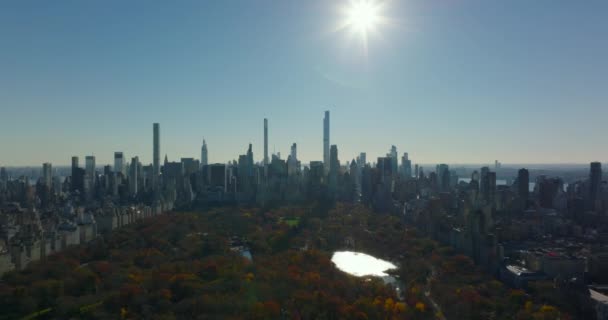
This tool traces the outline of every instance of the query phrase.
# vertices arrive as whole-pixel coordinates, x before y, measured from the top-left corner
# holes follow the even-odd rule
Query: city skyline
[[[112,163],[112,153],[122,151],[127,159],[138,154],[143,163],[151,163],[148,123],[163,123],[163,153],[175,158],[198,157],[203,136],[209,145],[209,162],[223,162],[237,157],[251,142],[258,162],[263,149],[262,118],[270,119],[268,151],[288,154],[291,144],[297,142],[301,161],[322,160],[322,111],[332,112],[331,143],[339,146],[343,162],[363,151],[371,155],[383,155],[392,144],[410,153],[416,163],[492,163],[496,158],[505,163],[585,163],[607,159],[603,128],[608,115],[606,82],[608,45],[602,39],[608,28],[603,15],[608,4],[597,0],[582,6],[564,1],[512,2],[500,5],[472,0],[453,2],[387,2],[380,12],[391,22],[367,36],[365,52],[357,35],[347,30],[335,31],[343,18],[340,2],[269,2],[243,3],[238,9],[224,3],[187,2],[178,7],[160,2],[126,3],[114,1],[85,4],[59,1],[43,5],[25,1],[0,3],[0,36],[5,40],[0,56],[0,106],[5,122],[0,126],[1,166],[37,166],[44,162],[68,165],[70,155],[96,155],[98,163]]]
[[[142,161],[142,163],[152,165],[155,172],[160,173],[162,158],[166,157],[173,161],[185,158],[190,158],[198,160],[204,164],[236,162],[241,151],[236,150],[233,158],[215,161],[209,160],[209,153],[205,137],[199,148],[199,155],[178,157],[167,153],[161,154],[162,146],[162,136],[159,123],[155,122],[153,126],[150,162]],[[92,162],[91,168],[100,169],[107,165],[111,166],[115,171],[124,172],[127,157],[124,151],[113,151],[107,162],[97,160],[101,158],[94,152],[86,155],[70,155],[71,163],[56,163],[44,161],[43,166],[53,164],[57,167],[74,167],[74,158],[86,158],[87,162],[86,168]],[[302,166],[308,166],[310,162],[319,161],[325,164],[330,162],[329,150],[330,142],[329,135],[331,124],[329,116],[330,112],[325,110],[323,120],[323,140],[320,145],[322,155],[320,159],[303,160],[298,155],[297,160],[302,162]],[[266,155],[268,136],[268,118],[263,118],[264,141],[261,152],[256,153],[251,143],[247,143],[254,154],[253,160],[255,164],[265,165],[270,156]],[[429,162],[410,162],[422,166],[428,166],[444,164],[470,166],[477,166],[506,165],[502,161],[494,160],[485,162],[454,163],[445,161]],[[529,163],[521,162],[505,163],[512,167],[533,165],[541,165],[588,166],[590,162],[604,163],[604,161],[590,160],[586,162],[545,162]],[[395,161],[399,158],[398,154],[403,153],[406,160],[411,152],[400,149],[393,144],[385,153],[374,154],[368,164],[374,164],[376,157],[392,156]],[[272,156],[280,155],[282,160],[287,160],[288,156],[294,154],[296,142],[293,142],[288,151],[282,154],[278,151],[269,152]],[[348,166],[350,162],[358,159],[361,154],[369,154],[364,150],[351,157],[347,155],[344,160],[338,160],[341,166]],[[40,163],[33,164],[5,165],[1,167],[39,167]],[[143,156],[139,154],[128,155],[137,159],[146,158],[145,152]],[[338,146],[332,142],[331,146]],[[329,170],[328,164],[325,170]]]

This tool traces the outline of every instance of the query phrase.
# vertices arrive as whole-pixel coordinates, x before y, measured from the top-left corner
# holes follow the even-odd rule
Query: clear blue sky
[[[96,154],[98,164],[110,163],[114,151],[124,151],[127,158],[137,155],[147,164],[152,158],[152,122],[161,122],[162,157],[199,157],[203,137],[208,141],[210,162],[222,162],[239,157],[251,141],[256,161],[262,160],[263,117],[270,118],[270,148],[287,155],[291,143],[297,142],[301,161],[322,160],[322,111],[331,110],[331,144],[338,144],[340,161],[351,159],[362,150],[368,152],[368,160],[387,153],[393,143],[400,153],[408,151],[414,162],[487,163],[499,158],[503,163],[543,163],[605,161],[608,157],[608,1],[510,0],[455,0],[385,1],[382,13],[390,21],[370,37],[366,53],[359,38],[347,30],[331,31],[344,17],[339,9],[349,1],[308,0],[304,1],[138,1],[106,0],[102,1],[58,0],[51,1],[7,0],[0,2],[0,165],[68,164],[70,156]]]

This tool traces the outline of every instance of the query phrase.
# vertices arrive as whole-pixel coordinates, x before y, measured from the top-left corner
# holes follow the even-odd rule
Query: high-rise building
[[[138,172],[139,167],[139,158],[136,156],[131,159],[131,164],[129,168],[129,191],[131,195],[131,196],[135,196],[138,194],[139,188],[138,182],[139,178]]]
[[[124,176],[124,168],[125,164],[123,152],[115,152],[114,155],[114,172],[116,172],[118,174],[123,174]]]
[[[401,167],[402,176],[406,178],[411,178],[412,176],[412,171],[411,160],[410,160],[407,152],[403,154],[402,159],[402,165],[401,163],[402,169]]]
[[[95,176],[96,160],[95,156],[86,156],[85,159],[85,173],[87,177],[92,178]]]
[[[153,165],[152,184],[153,190],[157,191],[159,189],[160,167],[160,128],[159,123],[154,123],[153,126]]]
[[[589,189],[589,201],[588,208],[595,211],[599,197],[600,188],[602,180],[602,170],[600,162],[591,162],[590,165]]]
[[[208,151],[207,147],[206,142],[207,141],[203,140],[203,144],[201,150],[201,169],[203,165],[204,166],[208,165]]]
[[[493,203],[494,199],[494,196],[496,188],[496,172],[490,172],[489,167],[482,167],[480,177],[480,192],[483,199],[489,203]]]
[[[437,167],[437,176],[438,180],[439,190],[445,192],[449,190],[450,184],[450,177],[449,166],[446,164],[439,164]]]
[[[297,144],[295,143],[293,143],[291,147],[291,151],[290,154],[293,160],[297,160]]]
[[[85,198],[90,201],[95,185],[95,177],[96,179],[95,169],[96,165],[94,156],[85,156],[85,167],[84,186]]]
[[[80,168],[79,167],[79,159],[77,156],[73,156],[71,160],[71,191],[73,192],[77,190],[84,191],[84,172],[85,171]]]
[[[329,188],[331,192],[335,192],[337,190],[337,186],[338,174],[340,169],[340,165],[338,157],[338,150],[336,145],[332,145],[330,151],[330,155],[329,178],[328,177],[329,184]]]
[[[1,166],[0,171],[0,190],[4,190],[7,188],[8,178],[8,174],[5,168]]]
[[[362,168],[367,164],[366,159],[366,154],[365,152],[361,152],[358,158],[358,164],[360,168]]]
[[[79,158],[76,156],[72,156],[71,161],[71,175],[74,176],[75,174],[76,168],[80,167],[79,166]]]
[[[518,171],[517,185],[519,200],[520,198],[521,208],[526,211],[529,198],[529,170],[523,168]]]
[[[266,167],[269,163],[268,150],[268,119],[266,118],[264,118],[264,157],[263,162]]]
[[[50,189],[52,188],[52,180],[53,176],[52,171],[52,167],[51,163],[44,163],[43,166],[42,170],[43,176],[43,181],[44,185]]]
[[[391,148],[389,155],[388,155],[391,159],[391,167],[393,174],[396,174],[398,169],[398,155],[396,146],[392,145]]]
[[[325,111],[325,116],[323,122],[324,125],[323,130],[323,147],[324,145],[323,154],[323,159],[326,173],[329,172],[330,168],[330,113],[329,111]]]

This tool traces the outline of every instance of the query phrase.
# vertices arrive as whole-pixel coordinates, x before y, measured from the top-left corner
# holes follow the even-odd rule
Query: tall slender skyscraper
[[[160,164],[160,128],[159,123],[154,123],[153,126],[153,168],[152,181],[153,189],[157,191],[159,186]]]
[[[325,110],[325,114],[323,124],[324,124],[323,131],[323,158],[325,170],[326,173],[328,173],[330,168],[330,112]]]
[[[518,194],[520,201],[520,205],[522,210],[526,210],[527,208],[529,197],[529,170],[523,168],[518,171],[517,186],[518,190]]]
[[[131,159],[131,164],[129,170],[129,189],[131,196],[136,196],[138,192],[139,188],[138,187],[138,181],[139,177],[138,176],[139,158],[136,156]]]
[[[44,185],[48,187],[50,190],[52,187],[52,167],[51,163],[44,163],[43,166],[43,181]]]
[[[208,165],[208,151],[207,147],[206,142],[207,141],[203,140],[203,144],[201,150],[201,168],[206,165]]]
[[[268,119],[266,118],[264,118],[264,160],[264,165],[268,165],[269,161],[268,154]]]
[[[596,203],[599,197],[600,188],[602,180],[602,170],[600,162],[591,162],[590,165],[589,191],[589,204],[588,206],[590,210],[596,210]]]

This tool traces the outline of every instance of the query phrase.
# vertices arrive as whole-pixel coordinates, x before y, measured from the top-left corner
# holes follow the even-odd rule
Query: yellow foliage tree
[[[394,311],[396,313],[403,313],[405,312],[407,307],[405,303],[403,302],[397,302],[396,304],[395,302]]]
[[[426,306],[423,302],[417,302],[415,306],[415,309],[419,311],[420,312],[425,312]]]
[[[385,310],[390,312],[391,311],[393,310],[394,304],[394,300],[391,298],[387,298],[385,301]]]

